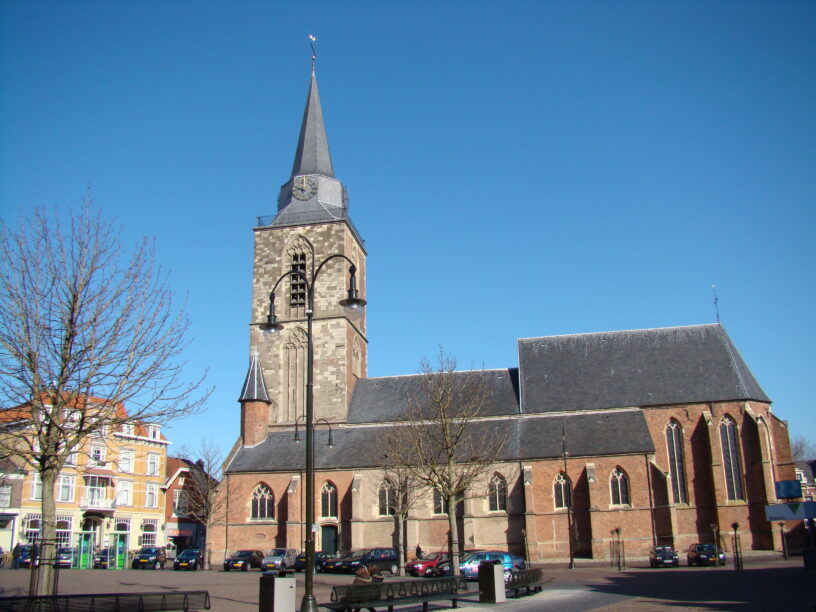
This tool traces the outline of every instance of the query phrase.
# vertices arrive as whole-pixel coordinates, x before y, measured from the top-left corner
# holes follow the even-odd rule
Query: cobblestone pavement
[[[605,564],[579,561],[576,569],[568,570],[563,563],[544,565],[547,575],[553,579],[540,594],[497,605],[481,604],[475,601],[461,602],[459,612],[492,608],[507,612],[533,612],[548,610],[563,612],[582,612],[586,610],[602,610],[606,612],[669,610],[673,611],[696,610],[725,611],[759,610],[812,611],[816,602],[816,573],[803,570],[801,557],[786,561],[766,558],[746,560],[745,571],[736,572],[729,568],[669,568],[652,570],[642,564],[618,572]],[[174,590],[209,590],[213,609],[220,612],[258,612],[259,573],[214,571],[180,572],[166,570],[61,570],[59,579],[60,593],[127,592]],[[1,569],[0,574],[0,595],[25,595],[28,589],[29,571]],[[315,578],[315,594],[319,602],[329,601],[332,585],[351,583],[353,576],[318,574]],[[303,573],[297,575],[297,605],[303,593]],[[441,609],[446,606],[440,605],[431,609]]]

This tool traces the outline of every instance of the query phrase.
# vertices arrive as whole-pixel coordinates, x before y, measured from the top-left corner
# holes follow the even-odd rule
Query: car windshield
[[[63,547],[58,549],[58,554],[72,554],[73,551],[72,548]]]
[[[235,555],[232,556],[239,558],[248,558],[252,556],[252,551],[248,550],[240,550],[233,554]]]
[[[671,554],[675,553],[674,552],[673,548],[669,547],[656,547],[655,550],[656,553]]]
[[[348,558],[354,559],[358,559],[371,552],[369,549],[365,549],[357,551],[356,551],[350,554]]]
[[[195,549],[187,549],[181,553],[178,557],[180,559],[188,559],[195,558],[199,555],[199,550]]]
[[[274,550],[270,551],[269,556],[286,556],[286,549],[272,549]]]
[[[447,553],[439,552],[435,553],[432,553],[425,557],[426,560],[442,560],[447,558]]]
[[[700,544],[698,547],[698,551],[703,552],[714,552],[714,548],[713,544]]]
[[[115,550],[112,548],[104,548],[100,550],[99,550],[97,554],[99,556],[111,556],[115,554]]]
[[[159,548],[151,547],[141,548],[140,554],[158,554],[160,550]]]

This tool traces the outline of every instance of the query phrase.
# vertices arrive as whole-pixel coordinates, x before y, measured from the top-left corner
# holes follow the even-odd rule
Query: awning
[[[116,475],[112,470],[104,468],[87,468],[84,475],[91,475],[100,476],[112,478]]]

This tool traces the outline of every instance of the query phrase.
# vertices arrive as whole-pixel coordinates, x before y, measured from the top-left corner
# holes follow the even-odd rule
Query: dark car
[[[132,569],[148,568],[157,569],[164,569],[167,559],[164,547],[144,546],[136,553],[132,562]]]
[[[30,568],[32,564],[32,557],[37,555],[33,555],[34,549],[33,545],[20,545],[19,550],[19,555],[18,562],[20,567]],[[34,563],[38,565],[38,561],[35,560]]]
[[[669,546],[659,546],[652,548],[649,557],[650,565],[652,568],[665,566],[679,567],[679,558],[677,553],[673,547]]]
[[[433,570],[438,564],[449,560],[450,556],[448,552],[436,552],[429,554],[422,559],[416,558],[411,561],[406,565],[406,569],[411,575],[419,577],[422,576],[430,576]]]
[[[316,551],[314,559],[315,571],[319,572],[323,572],[323,563],[328,560],[335,558],[335,554],[320,551]],[[296,558],[293,567],[294,571],[305,571],[306,565],[306,554],[301,552]]]
[[[61,568],[71,568],[73,565],[74,552],[73,548],[67,547],[60,547],[57,549],[55,565]]]
[[[726,561],[726,557],[724,551],[717,549],[714,544],[708,543],[695,543],[690,546],[687,553],[687,562],[689,566],[696,565],[725,565]]]
[[[343,564],[354,554],[354,551],[341,551],[331,558],[324,560],[319,571],[327,573],[339,573],[345,571],[343,568]]]
[[[107,569],[116,565],[117,553],[114,547],[101,548],[94,556],[93,561],[93,568],[98,569]]]
[[[349,556],[339,560],[335,567],[335,571],[342,573],[355,573],[358,568],[362,565],[369,567],[373,565],[381,571],[387,571],[394,575],[399,575],[399,558],[396,549],[390,548],[373,548],[369,549],[362,549],[354,552]]]
[[[179,554],[175,559],[173,565],[173,570],[198,570],[203,564],[203,558],[200,549],[186,549]]]
[[[223,566],[225,571],[235,570],[248,571],[253,568],[261,569],[262,561],[264,557],[264,553],[258,550],[238,550],[227,558],[224,562]]]

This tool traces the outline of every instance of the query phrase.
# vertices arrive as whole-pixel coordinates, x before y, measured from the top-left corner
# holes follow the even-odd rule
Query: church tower
[[[330,261],[314,276],[321,263],[332,255],[341,254],[354,262],[359,296],[365,297],[366,254],[363,242],[348,215],[348,192],[333,170],[315,74],[313,68],[299,137],[290,178],[280,189],[277,215],[261,219],[254,229],[254,252],[250,350],[258,355],[258,363],[251,367],[260,368],[268,393],[263,404],[251,403],[254,409],[242,415],[246,430],[257,432],[243,441],[244,446],[261,442],[270,429],[292,426],[305,411],[305,399],[308,289],[314,284],[313,342],[314,346],[314,419],[324,418],[331,423],[344,421],[356,380],[367,376],[367,347],[365,313],[358,319],[351,319],[339,302],[347,296],[349,264],[340,257]],[[274,336],[263,335],[273,287],[283,276],[274,293],[277,319],[285,328]],[[286,275],[294,270],[298,275]]]

